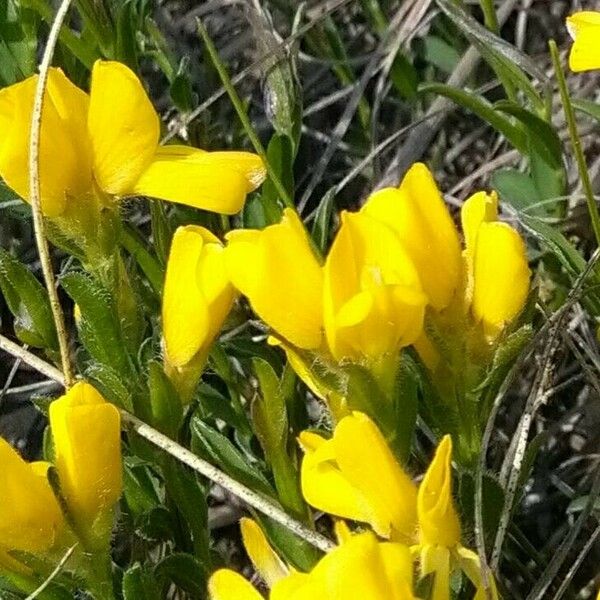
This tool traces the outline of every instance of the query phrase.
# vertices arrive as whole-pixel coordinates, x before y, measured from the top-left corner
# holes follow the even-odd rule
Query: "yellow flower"
[[[376,533],[385,538],[413,545],[413,550],[420,558],[420,567],[423,575],[435,573],[433,600],[450,600],[450,575],[455,568],[463,570],[478,590],[477,598],[484,598],[483,593],[479,559],[475,553],[460,544],[460,522],[452,501],[452,482],[451,465],[452,445],[450,435],[443,438],[418,490],[392,454],[379,430],[365,415],[356,412],[341,420],[336,428],[332,439],[326,440],[314,433],[302,432],[300,442],[305,452],[301,468],[302,491],[308,503],[319,509],[334,515],[370,524]],[[491,574],[489,578],[494,598],[496,594]]]
[[[224,249],[219,240],[209,231],[202,227],[190,225],[178,228],[173,237],[167,267],[163,294],[162,317],[166,356],[170,365],[177,368],[183,367],[198,355],[203,362],[215,337],[218,333],[233,304],[234,298],[234,290],[227,276],[224,259]]]
[[[210,579],[208,584],[208,588],[211,600],[263,600],[261,594],[245,579],[240,574],[228,569],[220,569],[213,574]]]
[[[575,13],[567,18],[567,28],[571,37],[574,41],[569,57],[569,65],[571,69],[576,72],[588,71],[600,68],[600,12],[592,11],[583,11]]]
[[[48,551],[53,547],[64,526],[64,521],[59,505],[49,484],[46,475],[50,464],[42,462],[26,463],[6,441],[0,438],[0,488],[2,492],[2,502],[0,506],[0,554],[4,555],[3,549],[36,553]],[[8,555],[5,560],[0,559],[1,563],[8,566],[15,564]]]
[[[254,520],[247,518],[242,518],[240,522],[243,544],[256,570],[266,584],[270,588],[290,573],[290,569],[284,563],[271,547],[265,535],[260,527]]]
[[[466,574],[477,590],[475,599],[482,600],[485,596],[481,574],[481,567],[478,555],[460,544],[460,522],[452,500],[452,443],[450,435],[446,435],[439,444],[432,461],[419,488],[417,502],[419,526],[419,544],[421,572],[423,576],[433,573],[435,575],[431,600],[450,600],[450,575],[454,569],[459,568]],[[488,577],[493,599],[498,597],[492,575]]]
[[[370,196],[361,212],[389,225],[398,235],[408,255],[415,265],[425,293],[429,299],[429,304],[439,311],[449,305],[461,280],[461,257],[459,237],[450,215],[433,177],[428,168],[423,163],[416,163],[409,170],[398,188],[386,188],[378,191]]]
[[[271,587],[270,600],[312,600],[316,598],[342,598],[346,600],[410,600],[414,598],[412,591],[412,562],[409,548],[401,544],[378,541],[373,533],[367,532],[361,534],[348,536],[341,545],[321,559],[310,573],[291,572],[287,575],[278,579]],[[245,579],[233,571],[223,569],[214,573],[209,582],[209,592],[212,600],[258,600],[262,597]]]
[[[513,320],[523,308],[528,294],[530,277],[525,244],[517,232],[507,224],[497,221],[497,196],[493,193],[489,195],[483,191],[470,197],[464,204],[461,211],[462,226],[465,238],[465,259],[467,264],[468,276],[466,299],[471,308],[471,313],[477,323],[481,322],[485,333],[489,339],[493,339],[501,332],[505,325]]]
[[[412,261],[403,247],[398,236],[389,227],[368,215],[343,212],[341,216],[342,224],[333,243],[326,260],[324,270],[324,321],[327,340],[331,354],[339,361],[345,358],[358,359],[363,357],[374,360],[413,343],[421,333],[425,306],[428,300],[422,291],[419,277]]]
[[[355,412],[339,421],[332,439],[327,440],[316,434],[304,431],[300,436],[299,441],[305,452],[301,468],[301,481],[303,494],[308,503],[320,510],[342,517],[370,524],[377,534],[385,538],[406,542],[413,541],[417,527],[416,505],[417,491],[415,486],[396,460],[380,431],[366,415]]]
[[[248,298],[255,312],[273,329],[296,347],[304,349],[317,349],[321,345],[323,321],[322,306],[322,270],[312,249],[305,229],[297,214],[292,209],[285,209],[281,223],[269,226],[262,230],[236,230],[227,234],[226,262],[231,280],[236,288]]]
[[[88,383],[78,381],[65,395],[50,404],[49,416],[55,453],[55,461],[62,491],[69,509],[80,529],[85,533],[94,532],[94,525],[109,516],[122,491],[122,470],[121,457],[120,414],[117,408],[104,400],[97,390]]]
[[[130,69],[118,62],[96,61],[92,71],[90,96],[69,81],[60,69],[50,69],[41,128],[40,161],[40,186],[43,213],[50,218],[64,213],[70,200],[82,198],[97,186],[106,193],[117,196],[144,195],[228,214],[239,212],[247,193],[259,186],[265,176],[265,169],[259,157],[246,152],[209,152],[182,146],[159,147],[160,124],[159,119],[140,81]],[[31,114],[37,78],[33,76],[24,81],[0,90],[0,124],[3,134],[0,144],[0,175],[15,192],[25,199],[29,198],[28,156]]]

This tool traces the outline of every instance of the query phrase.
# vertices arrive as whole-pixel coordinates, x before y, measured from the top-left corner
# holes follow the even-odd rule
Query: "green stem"
[[[267,169],[269,176],[272,181],[284,204],[289,208],[296,209],[285,187],[269,163],[266,151],[252,125],[241,100],[233,84],[225,66],[219,57],[218,52],[208,32],[201,21],[197,20],[198,28],[214,65],[220,77],[222,83],[229,96],[241,122],[256,152],[263,161]]]
[[[576,120],[559,54],[558,48],[554,40],[550,40],[549,46],[553,64],[557,79],[562,102],[571,141],[578,167],[578,169],[585,195],[589,213],[596,240],[596,244],[600,247],[600,216],[596,202],[582,146],[581,139],[578,133]]]
[[[496,10],[494,4],[494,0],[480,0],[482,10],[484,14],[484,22],[487,28],[493,33],[497,35],[499,34],[499,22],[497,16]]]

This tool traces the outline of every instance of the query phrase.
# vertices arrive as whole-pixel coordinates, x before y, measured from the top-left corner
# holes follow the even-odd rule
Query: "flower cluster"
[[[399,464],[374,423],[364,414],[354,413],[340,420],[331,439],[307,431],[301,434],[300,443],[305,452],[301,473],[303,494],[311,506],[330,514],[370,525],[373,531],[351,534],[343,522],[336,524],[341,545],[324,557],[310,573],[299,573],[288,567],[269,546],[264,535],[256,523],[245,519],[241,524],[244,544],[257,570],[271,589],[270,599],[340,598],[368,600],[395,598],[406,600],[413,598],[413,559],[417,560],[419,577],[433,576],[432,599],[450,600],[450,577],[454,571],[463,571],[477,589],[476,598],[485,597],[479,559],[475,553],[461,545],[461,527],[452,499],[451,439],[448,435],[441,440],[433,459],[418,488]],[[232,571],[222,570],[214,573],[210,586],[213,600],[253,600],[261,597],[243,578]],[[497,597],[493,578],[488,573],[488,585],[493,597]]]
[[[53,447],[53,462],[26,463],[6,441],[0,439],[0,448],[3,501],[0,507],[0,571],[16,572],[27,575],[34,567],[29,567],[28,554],[54,561],[70,546],[77,541],[83,553],[106,555],[113,519],[113,509],[121,494],[122,482],[120,414],[117,408],[108,402],[88,383],[78,382],[65,395],[51,403],[49,413]]]
[[[49,73],[40,136],[40,182],[42,209],[46,217],[58,217],[88,203],[91,195],[123,197],[134,196],[147,196],[227,214],[240,211],[248,192],[256,188],[264,180],[265,172],[262,162],[256,155],[243,152],[210,152],[179,145],[159,146],[160,126],[159,118],[139,79],[129,68],[119,62],[97,61],[93,67],[89,95],[72,83],[60,69],[52,68]],[[24,199],[29,199],[29,179],[28,152],[31,115],[37,75],[0,90],[0,125],[3,135],[0,145],[0,177]]]

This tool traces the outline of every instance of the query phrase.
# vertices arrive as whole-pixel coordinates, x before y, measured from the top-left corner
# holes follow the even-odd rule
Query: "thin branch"
[[[71,386],[74,378],[69,353],[69,348],[64,317],[56,289],[55,278],[51,261],[49,247],[45,234],[45,227],[41,204],[39,169],[40,137],[45,91],[50,67],[61,28],[72,0],[63,0],[57,12],[52,24],[40,66],[40,70],[35,92],[32,115],[29,149],[29,192],[32,209],[35,238],[58,338],[63,373],[67,387]]]
[[[148,425],[133,415],[124,411],[120,411],[124,420],[136,433],[189,467],[230,492],[263,514],[284,526],[289,530],[324,552],[332,550],[334,546],[331,541],[289,516],[269,499],[245,486],[161,433]]]
[[[330,540],[314,531],[302,523],[287,515],[283,509],[267,498],[245,486],[161,433],[126,411],[121,410],[122,419],[134,431],[157,447],[239,498],[257,510],[285,527],[306,541],[322,551],[327,552],[333,549],[334,545]],[[0,348],[19,358],[48,377],[64,385],[65,379],[62,373],[54,367],[6,338],[0,334]]]

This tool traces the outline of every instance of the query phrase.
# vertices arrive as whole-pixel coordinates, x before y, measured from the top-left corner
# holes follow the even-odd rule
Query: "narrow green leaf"
[[[323,253],[326,251],[329,241],[333,213],[335,206],[336,188],[334,187],[328,190],[321,199],[316,211],[311,233],[313,239],[318,249]]]
[[[141,566],[140,564],[135,564],[124,573],[122,584],[123,600],[160,600],[160,590],[154,577],[150,570]]]
[[[14,324],[15,332],[21,341],[33,346],[55,350],[59,348],[50,304],[46,290],[26,266],[22,264],[8,252],[0,248],[0,286],[8,306],[15,319]]]
[[[163,581],[163,586],[168,586],[169,582],[175,584],[177,588],[192,595],[195,598],[203,598],[206,592],[206,585],[208,577],[207,569],[208,565],[200,562],[197,558],[189,554],[181,553],[174,553],[168,555],[157,563],[154,569],[154,574],[159,581]]]
[[[195,453],[205,457],[211,462],[218,465],[222,469],[237,480],[251,488],[270,497],[274,496],[273,489],[262,473],[253,465],[248,462],[241,453],[227,437],[212,428],[197,417],[193,417],[191,426],[192,436],[192,448]]]
[[[439,83],[427,83],[419,86],[419,93],[433,93],[445,96],[457,104],[473,112],[474,113],[504,136],[515,148],[524,154],[527,154],[527,139],[522,130],[511,121],[495,109],[493,105],[476,93]]]
[[[188,470],[184,465],[169,457],[165,457],[163,464],[163,472],[167,493],[173,501],[174,505],[184,518],[191,534],[194,553],[200,559],[209,567],[210,563],[208,521],[208,509],[205,490],[194,473]]]
[[[91,356],[101,364],[108,366],[121,375],[126,380],[131,377],[133,369],[121,334],[119,322],[111,295],[100,283],[83,273],[78,272],[65,275],[61,279],[61,285],[78,306],[81,316],[78,322],[78,329],[81,341]]]

